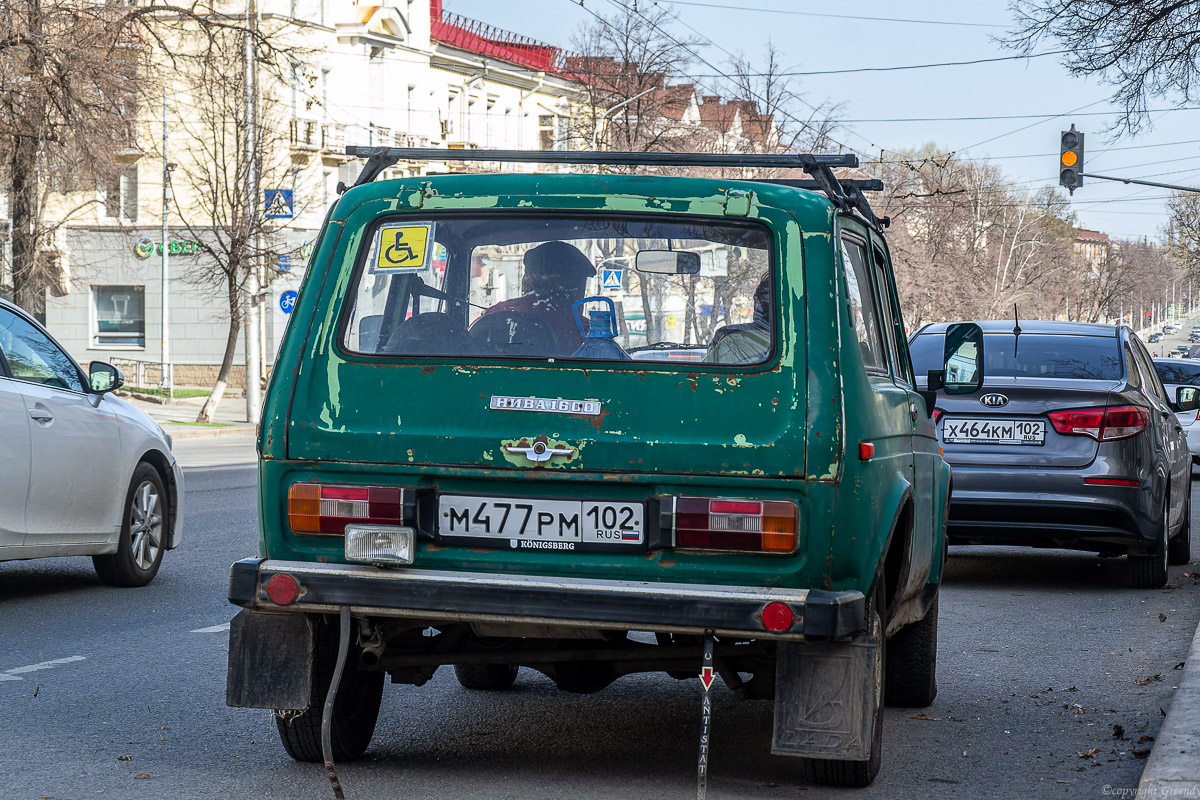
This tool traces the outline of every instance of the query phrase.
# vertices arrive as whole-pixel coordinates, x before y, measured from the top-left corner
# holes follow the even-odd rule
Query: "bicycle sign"
[[[423,272],[430,268],[433,248],[429,245],[433,235],[433,223],[383,226],[376,238],[375,255],[371,268],[372,273],[390,274]]]
[[[283,313],[290,315],[294,309],[298,294],[293,290],[289,290],[284,292],[280,295],[279,302],[280,307]]]

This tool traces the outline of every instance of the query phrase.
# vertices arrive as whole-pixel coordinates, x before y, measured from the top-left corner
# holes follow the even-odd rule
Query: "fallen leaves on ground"
[[[1125,730],[1123,726],[1115,722],[1112,726],[1112,733],[1114,738],[1122,739],[1125,738]]]
[[[912,719],[935,721],[941,721],[940,719],[926,713],[918,713],[913,716]]]
[[[1094,758],[1099,754],[1099,748],[1093,748],[1085,752],[1079,752],[1078,756],[1085,759]]]
[[[1149,747],[1144,749],[1136,749],[1132,750],[1132,755],[1137,758],[1147,758],[1151,751]]]
[[[150,777],[149,773],[141,773],[139,774],[134,776],[134,779],[146,779],[150,778]]]
[[[1135,680],[1135,684],[1140,685],[1146,685],[1153,682],[1161,681],[1161,675],[1157,673],[1153,675],[1145,678]]]

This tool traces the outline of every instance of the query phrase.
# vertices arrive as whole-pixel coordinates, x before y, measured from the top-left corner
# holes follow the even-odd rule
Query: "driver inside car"
[[[770,273],[765,273],[757,285],[753,297],[754,309],[752,323],[722,326],[715,334],[704,361],[709,363],[748,364],[764,360],[771,347],[770,325],[771,321],[771,292]]]
[[[588,278],[595,276],[595,268],[587,257],[576,247],[561,241],[550,241],[526,251],[523,259],[524,267],[521,288],[524,294],[495,304],[484,311],[481,317],[498,312],[512,312],[532,315],[547,324],[555,340],[555,352],[545,355],[570,354],[577,349],[582,339],[572,311],[572,304],[584,296]]]

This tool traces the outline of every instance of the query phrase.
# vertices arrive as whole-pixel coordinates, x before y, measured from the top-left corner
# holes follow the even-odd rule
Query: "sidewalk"
[[[146,413],[157,422],[175,439],[203,437],[217,435],[255,435],[256,426],[247,423],[245,400],[240,397],[227,396],[223,398],[217,410],[214,423],[210,425],[197,424],[195,421],[205,401],[205,397],[178,399],[162,404],[151,402],[128,396],[122,391],[120,397]]]
[[[1187,657],[1183,674],[1140,781],[1137,797],[1147,800],[1154,798],[1200,798],[1200,628],[1198,628]]]

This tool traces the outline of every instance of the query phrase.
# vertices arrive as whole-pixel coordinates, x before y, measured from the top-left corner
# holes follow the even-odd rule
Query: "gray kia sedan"
[[[1085,323],[978,321],[984,332],[983,392],[961,397],[939,390],[934,413],[946,460],[952,465],[952,494],[948,528],[950,544],[1004,544],[1088,550],[1107,556],[1128,555],[1131,582],[1142,589],[1165,585],[1168,565],[1186,563],[1190,556],[1190,456],[1173,397],[1167,394],[1146,348],[1129,328]],[[946,323],[922,327],[909,341],[912,359],[918,377],[942,368]],[[945,375],[946,381],[969,380],[970,376]]]

